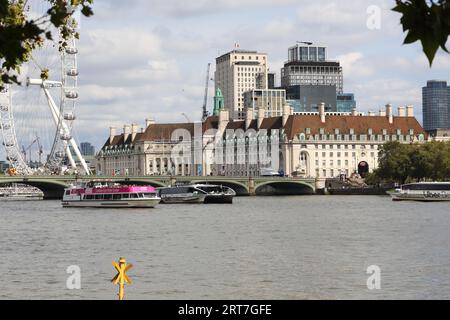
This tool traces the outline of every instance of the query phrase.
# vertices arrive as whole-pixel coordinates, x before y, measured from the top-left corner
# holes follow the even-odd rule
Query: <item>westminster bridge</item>
[[[232,188],[240,196],[263,195],[308,195],[315,194],[318,189],[323,189],[325,185],[324,180],[320,180],[313,178],[262,177],[236,177],[214,176],[72,176],[60,175],[44,176],[33,175],[31,176],[0,176],[0,185],[6,185],[14,183],[33,186],[43,191],[45,199],[61,199],[65,188],[76,182],[89,181],[110,181],[122,184],[133,185],[151,185],[155,187],[165,187],[173,185],[177,183],[202,183],[223,185]]]

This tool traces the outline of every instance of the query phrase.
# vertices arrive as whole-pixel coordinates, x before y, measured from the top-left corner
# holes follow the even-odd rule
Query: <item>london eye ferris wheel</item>
[[[71,31],[64,47],[60,44],[61,37],[60,30],[52,30],[52,39],[45,39],[43,45],[32,52],[32,56],[29,60],[21,69],[19,80],[22,85],[8,85],[0,93],[0,136],[2,137],[6,158],[10,165],[19,175],[48,174],[63,173],[64,170],[89,175],[90,171],[79,149],[74,137],[74,126],[76,119],[75,110],[79,96],[78,92],[77,37],[77,23],[73,17],[68,22]],[[49,8],[45,1],[28,1],[26,11],[30,16],[38,18],[44,16]]]

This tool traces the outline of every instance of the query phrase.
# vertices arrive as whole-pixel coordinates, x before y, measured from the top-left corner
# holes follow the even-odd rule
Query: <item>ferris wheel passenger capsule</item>
[[[65,114],[64,115],[64,120],[72,121],[76,119],[76,116],[72,113],[67,113]]]
[[[7,147],[11,147],[15,146],[15,143],[11,142],[3,142],[3,145]]]
[[[68,75],[66,76],[72,76],[74,77],[79,75],[79,73],[77,69],[75,68],[71,68],[73,69],[69,69],[66,74]]]
[[[60,151],[59,151],[55,153],[55,156],[58,158],[63,158],[64,156],[64,152]]]
[[[66,91],[65,96],[67,97],[65,98],[72,99],[77,99],[79,96],[77,92],[75,91]]]
[[[62,134],[60,138],[62,139],[60,140],[68,141],[72,139],[72,136],[69,134]]]
[[[73,55],[78,53],[78,52],[77,48],[73,47],[67,47],[69,48],[65,48],[67,49],[65,50],[67,54],[69,54]]]

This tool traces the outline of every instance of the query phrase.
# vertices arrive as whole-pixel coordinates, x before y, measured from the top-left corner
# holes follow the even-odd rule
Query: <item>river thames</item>
[[[122,256],[135,266],[127,273],[133,282],[125,288],[125,299],[450,299],[450,203],[392,202],[389,197],[367,196],[302,196],[296,197],[236,197],[234,205],[160,205],[153,209],[62,209],[59,201],[19,202],[2,202],[0,209],[1,260],[0,266],[1,282],[0,299],[117,299],[117,287],[109,281],[116,274],[111,262]],[[81,290],[70,290],[66,288],[67,268],[73,264],[81,268]],[[369,290],[366,283],[369,276],[366,272],[371,264],[381,268],[381,290]]]

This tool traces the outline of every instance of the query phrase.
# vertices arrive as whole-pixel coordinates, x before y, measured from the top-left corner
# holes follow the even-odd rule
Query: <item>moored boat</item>
[[[44,196],[43,192],[37,188],[31,186],[19,184],[13,184],[10,186],[4,187],[0,187],[0,200],[8,200],[12,201],[16,200],[20,201],[25,200],[42,200]]]
[[[206,195],[204,203],[221,203],[230,204],[233,202],[233,198],[236,196],[236,192],[232,189],[228,187],[221,185],[196,184],[195,187],[205,192]]]
[[[235,191],[230,188],[224,186],[204,184],[193,184],[191,185],[177,185],[172,187],[160,188],[158,190],[158,194],[161,198],[161,202],[166,204],[187,203],[232,203],[233,198],[236,194]]]
[[[71,186],[65,190],[62,202],[63,207],[75,207],[116,208],[153,208],[160,202],[161,198],[158,197],[155,188],[151,186],[127,186],[113,183],[95,182],[91,182],[84,185],[74,186],[76,185]]]
[[[450,182],[422,182],[420,183],[416,183],[408,184],[404,185],[397,189],[393,192],[390,192],[393,201],[424,201],[428,202],[433,201],[450,201]]]
[[[206,193],[192,186],[187,185],[185,186],[178,186],[172,187],[158,188],[158,195],[161,199],[161,202],[167,204],[190,203],[204,203],[205,197],[206,197]]]

